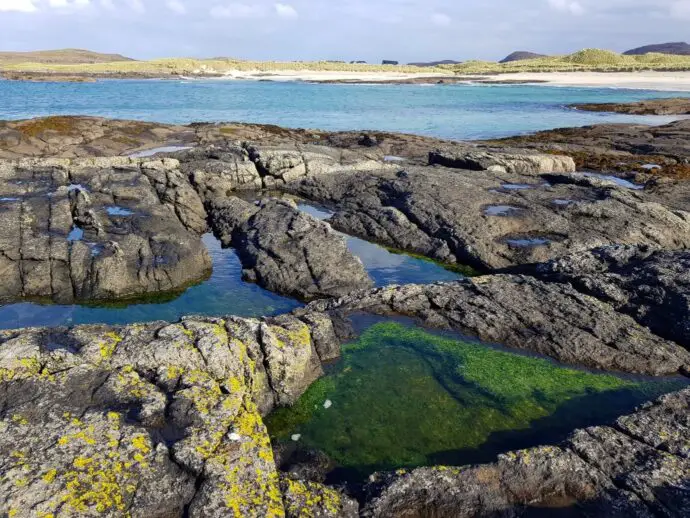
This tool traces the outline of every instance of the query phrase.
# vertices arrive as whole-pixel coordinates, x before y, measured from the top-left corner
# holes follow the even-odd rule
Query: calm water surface
[[[331,482],[362,481],[374,471],[433,465],[457,466],[492,461],[498,453],[543,444],[556,444],[576,428],[609,423],[649,399],[687,386],[688,379],[658,379],[615,375],[569,368],[546,359],[507,351],[454,334],[435,334],[416,327],[410,322],[364,316],[355,318],[355,325],[363,331],[359,339],[343,347],[343,359],[309,389],[294,407],[277,410],[267,420],[269,433],[289,449],[303,447],[323,450],[338,466],[331,474]]]
[[[414,133],[453,139],[490,138],[558,127],[608,122],[624,122],[641,121],[659,123],[671,120],[667,117],[639,117],[624,115],[580,112],[564,108],[569,103],[619,102],[658,97],[687,96],[682,93],[616,89],[531,86],[403,85],[331,85],[213,80],[148,80],[115,80],[92,83],[38,83],[0,81],[0,119],[15,119],[58,114],[80,114],[171,123],[188,123],[196,121],[237,121],[276,124],[291,127],[319,128],[328,130],[371,129]]]

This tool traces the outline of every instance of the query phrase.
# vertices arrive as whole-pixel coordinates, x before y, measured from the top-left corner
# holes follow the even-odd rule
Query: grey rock
[[[596,297],[632,317],[642,325],[648,327],[656,334],[690,349],[690,251],[664,251],[648,247],[628,246],[611,246],[593,249],[553,260],[546,263],[521,269],[547,281],[569,283],[581,292]]]
[[[515,265],[535,263],[603,245],[624,244],[645,245],[668,249],[690,247],[690,213],[662,205],[642,191],[636,191],[576,174],[528,176],[493,170],[480,173],[467,170],[410,166],[403,174],[381,171],[322,176],[294,182],[285,186],[286,190],[306,198],[335,207],[337,212],[329,221],[338,230],[392,247],[424,255],[444,262],[464,264],[483,271]],[[489,209],[507,206],[514,207],[510,212],[492,214]]]
[[[297,297],[304,300],[344,295],[354,290],[369,287],[373,284],[360,261],[349,252],[343,237],[334,232],[328,224],[301,212],[290,202],[282,200],[265,200],[257,207],[247,202],[233,200],[225,202],[210,211],[211,222],[225,243],[232,242],[232,246],[236,248],[245,272],[245,277],[273,291]]]
[[[618,312],[611,306],[593,297],[582,294],[567,284],[547,283],[526,276],[495,275],[431,285],[409,285],[356,293],[335,301],[317,301],[308,306],[308,311],[329,312],[335,316],[363,311],[381,314],[406,315],[420,320],[430,326],[453,329],[486,342],[544,354],[564,363],[599,369],[658,375],[690,372],[690,353],[676,344],[658,337],[626,315]]]
[[[137,160],[117,157],[92,159],[26,159],[0,162],[0,196],[7,199],[1,206],[4,224],[0,230],[0,269],[3,281],[0,291],[0,300],[11,301],[26,298],[47,298],[60,303],[69,303],[79,300],[108,300],[130,298],[158,292],[176,290],[205,278],[211,270],[210,258],[199,237],[206,229],[205,212],[199,197],[179,171],[177,160]]]
[[[613,427],[595,427],[577,431],[561,446],[547,446],[503,454],[496,463],[464,468],[435,467],[394,474],[378,474],[371,477],[366,505],[360,514],[365,517],[414,516],[442,516],[455,518],[485,516],[517,517],[522,516],[578,516],[643,517],[664,516],[681,518],[686,515],[689,491],[687,477],[690,467],[687,455],[671,452],[656,443],[667,434],[667,424],[677,434],[687,434],[687,410],[690,403],[690,389],[665,397],[632,415],[621,418]],[[631,426],[646,427],[648,436],[656,439],[652,443],[629,432]],[[658,423],[649,415],[663,415],[669,412],[674,416]]]
[[[460,151],[452,148],[448,150],[437,150],[429,154],[429,165],[439,164],[446,167],[477,171],[493,171],[527,175],[538,175],[548,173],[568,173],[576,171],[575,161],[571,157],[546,154],[539,154],[517,150],[500,150],[469,149],[465,151]]]

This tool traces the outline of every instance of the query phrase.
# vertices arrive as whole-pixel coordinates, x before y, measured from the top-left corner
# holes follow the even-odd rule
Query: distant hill
[[[79,49],[61,49],[54,50],[23,52],[0,52],[0,63],[4,64],[25,63],[64,64],[103,63],[129,61],[134,61],[133,59],[117,54],[105,54]]]
[[[657,53],[679,55],[690,55],[690,44],[683,42],[671,42],[667,43],[649,45],[629,50],[623,53],[625,55],[641,55],[649,53]]]
[[[440,60],[442,61],[423,62],[409,63],[408,65],[412,66],[425,67],[434,67],[440,65],[453,65],[460,64],[460,61],[450,60]]]
[[[535,59],[544,57],[548,57],[548,56],[541,54],[525,51],[517,51],[512,53],[499,62],[502,63],[508,63],[516,61]]]

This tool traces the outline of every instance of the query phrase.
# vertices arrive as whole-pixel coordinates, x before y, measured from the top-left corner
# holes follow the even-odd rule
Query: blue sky
[[[690,39],[690,0],[279,0],[75,0],[0,0],[0,50],[32,50],[73,47],[120,53],[137,58],[172,56],[216,57],[225,56],[247,59],[330,59],[379,61],[384,58],[405,61],[441,59],[499,59],[515,49],[547,53],[567,53],[585,47],[607,48],[619,51],[649,43]]]

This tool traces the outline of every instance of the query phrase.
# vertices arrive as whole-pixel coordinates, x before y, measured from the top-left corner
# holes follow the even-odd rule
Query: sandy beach
[[[561,72],[500,74],[489,76],[493,81],[511,80],[528,82],[532,81],[551,86],[599,87],[644,89],[666,91],[679,91],[690,92],[690,72],[648,72],[614,72],[610,73],[598,72]]]
[[[336,71],[291,70],[269,71],[241,71],[237,70],[224,73],[221,79],[252,80],[285,81],[353,81],[362,82],[401,81],[422,78],[435,78],[454,77],[453,73],[440,73],[436,72],[422,73],[384,72],[362,72],[354,71],[350,72]]]

